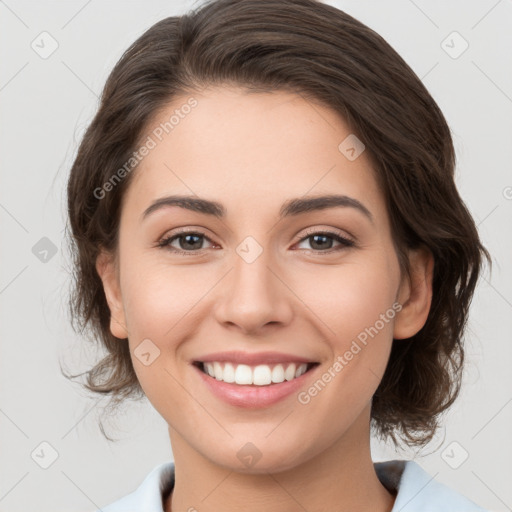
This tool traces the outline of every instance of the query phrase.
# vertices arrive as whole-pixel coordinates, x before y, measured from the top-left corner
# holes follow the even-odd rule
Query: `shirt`
[[[442,483],[436,481],[419,465],[415,461],[394,460],[374,463],[374,467],[377,475],[382,484],[391,492],[397,492],[395,502],[391,512],[488,512],[461,494]],[[171,492],[174,486],[174,462],[165,462],[155,467],[145,478],[136,490],[96,512],[164,512],[163,504]]]

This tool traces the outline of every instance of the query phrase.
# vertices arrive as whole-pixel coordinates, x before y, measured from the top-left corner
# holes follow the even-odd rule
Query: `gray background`
[[[181,14],[195,5],[192,1],[42,1],[0,0],[0,104],[1,108],[0,267],[0,312],[1,346],[0,369],[0,512],[92,511],[132,491],[155,465],[172,458],[165,422],[147,401],[130,406],[109,424],[121,441],[108,444],[96,424],[104,402],[98,402],[60,376],[59,360],[74,372],[86,370],[98,356],[94,347],[72,331],[67,314],[66,296],[70,281],[69,260],[63,237],[65,213],[65,181],[80,139],[97,106],[98,97],[107,75],[125,48],[155,22],[170,15]],[[457,1],[397,0],[389,1],[329,1],[379,32],[404,58],[423,81],[443,111],[452,130],[458,158],[457,183],[496,265],[492,276],[486,270],[478,286],[468,327],[467,365],[462,396],[444,417],[444,429],[435,441],[422,450],[396,454],[388,447],[372,441],[373,459],[415,458],[431,475],[484,506],[496,511],[512,510],[512,440],[512,375],[510,371],[512,314],[512,138],[512,2],[508,0]],[[58,49],[45,60],[31,48],[32,41],[48,50],[51,41],[40,42],[44,30],[58,42]],[[464,41],[450,37],[443,47],[443,41],[455,30],[470,44],[466,51],[454,59]],[[41,466],[51,462],[54,449],[58,458],[45,470]]]

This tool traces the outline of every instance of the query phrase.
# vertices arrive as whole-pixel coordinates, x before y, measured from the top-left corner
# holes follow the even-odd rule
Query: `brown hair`
[[[110,312],[95,264],[100,248],[116,252],[122,198],[133,177],[130,172],[100,199],[96,192],[129,160],[150,120],[176,96],[213,85],[237,85],[249,91],[290,91],[324,105],[340,114],[356,136],[364,142],[385,198],[391,222],[393,238],[402,271],[409,273],[406,249],[425,246],[434,254],[433,301],[425,326],[409,340],[394,340],[386,371],[372,401],[372,430],[383,439],[389,437],[397,446],[396,433],[410,445],[423,445],[432,439],[438,427],[438,416],[457,399],[461,385],[464,354],[462,339],[472,297],[485,256],[490,264],[490,256],[480,241],[474,221],[460,197],[454,182],[455,155],[450,132],[443,114],[416,74],[381,36],[343,11],[313,0],[212,0],[186,15],[166,18],[152,26],[125,52],[109,76],[102,93],[100,107],[85,134],[72,167],[67,188],[75,287],[69,304],[74,324],[87,328],[106,351],[106,356],[87,372],[86,389],[110,396],[110,407],[118,406],[125,397],[144,397],[132,365],[128,345],[112,335],[109,328]]]

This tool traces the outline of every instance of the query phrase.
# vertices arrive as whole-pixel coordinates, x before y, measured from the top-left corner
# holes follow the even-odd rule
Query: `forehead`
[[[184,194],[215,199],[226,205],[227,215],[276,214],[287,198],[309,195],[342,193],[360,200],[377,216],[385,215],[384,203],[368,157],[364,151],[355,159],[349,159],[343,151],[354,142],[354,137],[345,121],[333,110],[293,93],[281,91],[251,93],[239,88],[218,87],[176,97],[155,115],[142,134],[141,141],[151,141],[152,148],[139,164],[123,203],[140,214],[154,199],[169,194]]]

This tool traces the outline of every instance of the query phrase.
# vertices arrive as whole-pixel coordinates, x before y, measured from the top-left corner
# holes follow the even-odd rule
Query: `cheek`
[[[181,368],[178,363],[182,358],[181,347],[184,341],[193,335],[198,322],[194,320],[198,303],[207,290],[205,276],[200,277],[192,270],[193,266],[176,266],[136,262],[131,267],[126,260],[124,290],[126,319],[128,327],[131,358],[136,375],[142,388],[157,410],[165,411],[169,408],[174,410],[187,406],[187,395],[179,384]]]
[[[397,263],[394,262],[393,254],[376,251],[364,258],[356,258],[338,266],[317,266],[296,278],[294,288],[303,301],[322,321],[341,349],[347,340],[355,338],[366,328],[373,326],[393,305],[398,284]],[[387,316],[392,319],[384,325],[378,324],[384,335],[388,335],[392,328],[394,309]]]
[[[318,315],[327,328],[324,332],[333,357],[314,383],[299,396],[299,402],[309,411],[313,429],[325,429],[326,424],[333,425],[326,430],[326,436],[335,435],[340,425],[348,425],[368,403],[382,379],[390,354],[394,321],[397,307],[394,301],[398,279],[397,268],[394,263],[393,254],[378,253],[372,258],[339,268],[335,278],[332,273],[314,281],[319,286],[315,294],[311,293],[305,300]]]
[[[208,290],[207,283],[211,281],[204,274],[194,270],[193,266],[154,265],[146,262],[135,265],[131,269],[126,265],[126,278],[123,289],[126,298],[125,309],[129,331],[133,336],[153,337],[157,339],[163,339],[172,330],[174,325],[186,318],[200,299]]]

